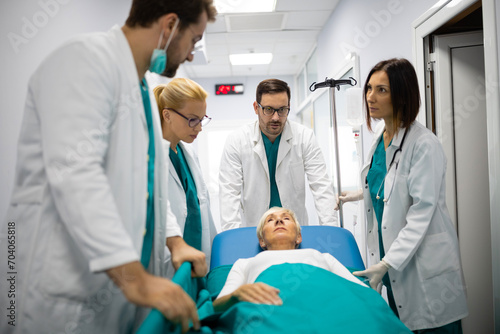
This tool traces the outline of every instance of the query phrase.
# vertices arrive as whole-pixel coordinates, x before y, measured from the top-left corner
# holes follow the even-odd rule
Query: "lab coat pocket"
[[[460,267],[457,249],[449,235],[445,232],[426,236],[416,253],[418,270],[421,276],[422,280],[426,280],[435,277],[444,273],[458,270]]]
[[[64,298],[77,301],[84,301],[89,296],[94,294],[107,283],[107,277],[105,273],[100,273],[96,274],[89,271],[89,266],[88,262],[81,253],[76,245],[62,224],[54,224],[48,240],[47,252],[44,258],[44,263],[41,280],[41,289],[50,297]]]
[[[290,164],[290,171],[293,185],[295,190],[299,191],[304,189],[305,187],[305,176],[304,167],[302,162],[300,162],[296,163]]]

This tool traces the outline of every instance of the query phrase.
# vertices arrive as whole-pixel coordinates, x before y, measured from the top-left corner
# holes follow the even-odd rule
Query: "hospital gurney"
[[[211,304],[222,288],[233,263],[238,259],[252,257],[262,251],[257,240],[255,226],[225,231],[217,235],[213,241],[210,270],[209,274],[204,278],[190,278],[190,264],[184,263],[174,277],[174,281],[182,286],[196,302],[202,325],[201,333],[276,333],[283,332],[340,333],[410,333],[394,315],[383,299],[373,290],[348,281],[322,269],[304,264],[285,264],[274,266],[263,272],[262,281],[279,288],[281,297],[289,307],[253,304],[245,302],[238,303],[222,314],[215,313]],[[325,253],[330,253],[351,271],[361,270],[365,268],[354,238],[349,231],[341,228],[328,226],[302,226],[303,241],[300,248],[312,248]],[[157,310],[153,310],[136,333],[180,333],[180,325],[172,331],[172,326]],[[291,290],[283,278],[282,272],[307,273],[307,279],[301,281],[298,289],[296,281]],[[327,322],[313,321],[311,326],[310,312]],[[281,327],[289,325],[291,320],[296,318],[305,320],[294,324],[292,328]],[[346,310],[360,311],[360,316],[351,313],[355,312]],[[332,320],[337,330],[332,331]],[[315,299],[323,299],[318,304]],[[323,302],[326,295],[328,302]],[[338,320],[334,319],[337,312]]]

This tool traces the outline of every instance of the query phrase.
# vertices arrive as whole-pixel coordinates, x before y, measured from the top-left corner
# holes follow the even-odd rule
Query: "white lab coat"
[[[418,122],[414,122],[411,126],[402,147],[402,153],[397,153],[395,162],[399,161],[398,168],[392,167],[385,180],[384,187],[385,202],[382,223],[385,259],[392,267],[389,271],[389,276],[400,318],[410,330],[439,327],[465,317],[468,313],[466,302],[466,288],[464,283],[456,231],[450,218],[445,201],[445,182],[446,158],[437,137]],[[380,122],[376,129],[372,146],[368,155],[368,160],[361,173],[367,221],[367,242],[371,265],[380,261],[377,222],[373,212],[373,208],[366,179],[372,157],[385,126],[384,122]],[[395,151],[400,147],[404,132],[401,128],[386,151],[386,168],[388,168]]]
[[[200,165],[197,157],[191,146],[180,142],[179,144],[183,151],[195,183],[200,207],[202,226],[202,250],[205,254],[208,268],[210,264],[211,248],[212,242],[217,232],[210,208],[210,202],[208,189],[204,181]],[[170,142],[163,140],[164,155],[169,163],[169,167],[168,194],[172,211],[176,217],[180,229],[183,234],[187,215],[187,208],[186,195],[184,189],[176,171],[169,157]],[[166,261],[168,264],[166,277],[173,277],[174,269],[171,263],[168,248],[166,249],[167,255]]]
[[[16,302],[17,310],[16,333],[130,333],[137,319],[137,307],[129,303],[104,272],[109,268],[140,260],[146,217],[148,133],[135,63],[127,40],[119,27],[115,26],[108,32],[80,36],[63,45],[44,61],[31,78],[18,147],[17,171],[13,193],[6,220],[16,224],[16,269],[17,273]],[[155,210],[154,246],[148,271],[156,275],[163,275],[165,236],[181,235],[177,225],[171,223],[166,233],[167,197],[167,169],[162,150],[162,139],[158,113],[153,96],[152,101],[156,153],[154,202]],[[15,329],[2,321],[2,334]],[[7,305],[3,292],[1,305]]]
[[[220,167],[219,182],[220,189],[219,193],[222,230],[246,226],[256,226],[263,213],[269,208],[270,198],[270,186],[268,164],[264,145],[258,120],[254,123],[245,125],[228,136],[222,156]],[[305,205],[305,176],[306,176],[315,201],[315,205],[319,218],[320,224],[337,226],[338,222],[334,208],[335,204],[334,187],[328,174],[323,156],[315,138],[313,131],[295,122],[287,121],[283,130],[279,146],[276,171],[275,175],[282,206],[294,211],[301,225],[308,225],[308,220]]]

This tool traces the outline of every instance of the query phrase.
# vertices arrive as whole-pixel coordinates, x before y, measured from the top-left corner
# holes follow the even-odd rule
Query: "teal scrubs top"
[[[372,163],[367,176],[367,181],[369,188],[370,194],[378,225],[378,232],[380,255],[381,260],[385,255],[384,246],[383,248],[382,230],[381,226],[384,208],[384,180],[387,172],[386,163],[386,153],[384,145],[383,137],[382,135],[373,155]],[[394,313],[398,316],[397,306],[396,306],[390,282],[389,276],[386,272],[382,280],[387,289],[389,304]],[[377,200],[377,192],[379,196]]]
[[[271,197],[269,207],[282,207],[279,193],[275,178],[278,152],[281,135],[281,133],[275,140],[273,144],[264,133],[261,133],[264,143],[268,164],[270,183],[270,193]]]
[[[180,145],[177,145],[177,155],[170,147],[169,156],[184,189],[186,195],[187,211],[187,215],[184,228],[183,238],[187,244],[201,251],[202,228],[201,213],[196,186],[186,159]]]
[[[147,195],[146,203],[147,207],[147,212],[145,229],[144,238],[141,256],[141,262],[146,269],[148,268],[151,256],[154,238],[154,203],[153,199],[154,191],[154,174],[155,154],[154,135],[152,119],[152,113],[148,86],[146,81],[144,78],[140,85],[145,114],[148,130],[149,141],[148,150],[148,156]]]

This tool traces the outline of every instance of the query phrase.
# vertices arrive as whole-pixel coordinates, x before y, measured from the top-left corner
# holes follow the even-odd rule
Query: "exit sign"
[[[242,84],[216,84],[215,87],[215,91],[216,95],[228,95],[243,94],[244,92],[244,85]]]

